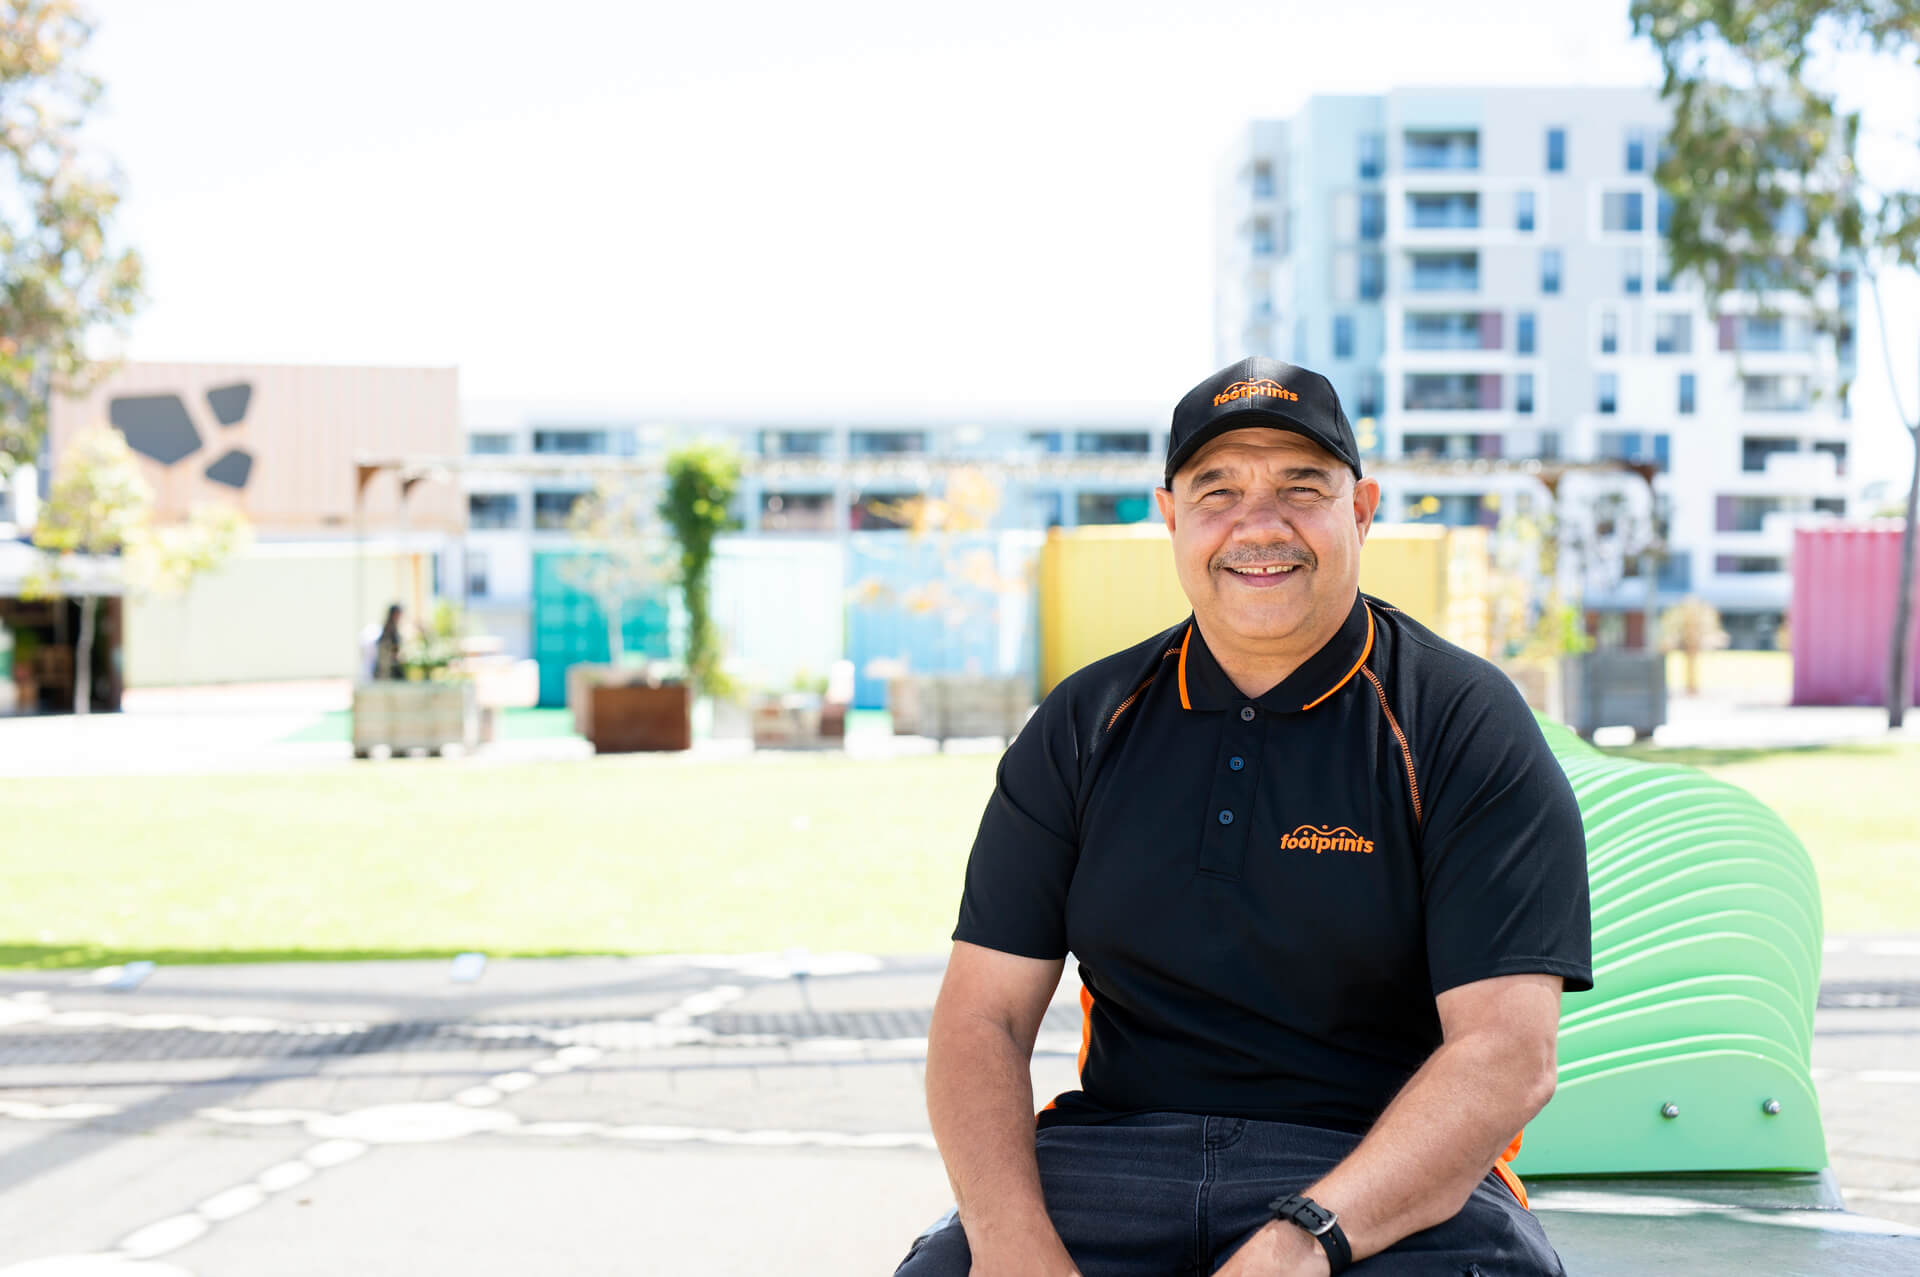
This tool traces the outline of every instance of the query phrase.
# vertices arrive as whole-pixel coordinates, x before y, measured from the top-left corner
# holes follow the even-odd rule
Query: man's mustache
[[[1317,567],[1317,557],[1305,546],[1274,546],[1270,547],[1249,547],[1227,552],[1215,557],[1211,565],[1216,568],[1259,567],[1282,565],[1296,565],[1310,568]]]

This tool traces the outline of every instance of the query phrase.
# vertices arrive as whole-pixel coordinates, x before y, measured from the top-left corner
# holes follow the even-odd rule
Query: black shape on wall
[[[205,477],[209,480],[237,488],[243,488],[248,480],[253,462],[249,453],[242,449],[235,449],[228,452],[206,468]]]
[[[110,421],[123,433],[132,449],[164,465],[171,465],[200,448],[201,440],[179,395],[121,396],[110,401]]]
[[[251,383],[238,383],[209,389],[206,394],[207,402],[221,426],[235,426],[242,422],[247,412],[251,394]]]

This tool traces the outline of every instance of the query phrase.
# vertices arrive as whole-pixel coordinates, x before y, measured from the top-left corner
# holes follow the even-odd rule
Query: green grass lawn
[[[472,948],[498,955],[848,948],[876,952],[940,951],[951,929],[965,859],[997,758],[982,754],[871,761],[808,754],[712,762],[641,756],[508,766],[466,766],[417,759],[298,773],[196,777],[102,777],[0,782],[0,808],[10,835],[0,848],[0,966],[76,966],[146,957],[166,962],[443,955]],[[1642,746],[1617,753],[1693,764],[1753,791],[1779,811],[1807,843],[1822,879],[1829,932],[1920,930],[1920,750],[1910,746],[1758,751],[1661,751]]]
[[[0,784],[0,809],[14,833],[0,851],[0,966],[72,966],[145,957],[171,962],[436,955],[474,948],[497,954],[763,950],[798,946],[906,953],[942,949],[951,930],[966,853],[993,780],[994,755],[963,755],[880,761],[810,755],[709,762],[634,756],[514,766],[449,766],[422,759],[291,774],[48,779]]]
[[[1655,761],[1691,765],[1752,792],[1777,812],[1806,844],[1821,882],[1826,930],[1830,933],[1920,930],[1920,749],[1910,745],[1848,745],[1779,749],[1660,749],[1643,744],[1606,752]]]

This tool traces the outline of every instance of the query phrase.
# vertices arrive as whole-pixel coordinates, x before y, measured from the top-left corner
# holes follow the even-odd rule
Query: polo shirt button
[[[1250,706],[1244,706],[1239,713],[1243,721],[1250,722],[1254,720],[1256,713],[1255,709]]]
[[[1229,810],[1221,810],[1218,815],[1219,823],[1223,825],[1230,825],[1234,818],[1233,813]]]
[[[1243,769],[1245,764],[1243,758],[1239,756],[1234,756],[1229,760],[1229,764],[1230,769],[1237,772]]]

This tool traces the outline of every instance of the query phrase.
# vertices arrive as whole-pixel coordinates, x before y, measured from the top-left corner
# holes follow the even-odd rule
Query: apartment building
[[[1695,593],[1718,605],[1738,643],[1768,643],[1786,608],[1792,526],[1848,512],[1850,419],[1839,387],[1852,377],[1853,345],[1816,334],[1803,300],[1788,294],[1728,297],[1711,314],[1698,287],[1670,273],[1662,248],[1666,203],[1652,179],[1665,113],[1654,91],[1617,88],[1490,88],[1311,98],[1291,120],[1252,122],[1222,164],[1217,202],[1215,350],[1219,362],[1264,353],[1325,371],[1334,382],[1383,481],[1382,518],[1496,525],[1507,513],[1544,510],[1549,489],[1513,463],[1640,462],[1653,468],[1653,482],[1580,470],[1558,482],[1559,509],[1573,548],[1562,567],[1585,606],[1609,619]],[[1844,274],[1822,301],[1852,314],[1856,284]],[[1643,553],[1655,529],[1665,529],[1662,552]]]

